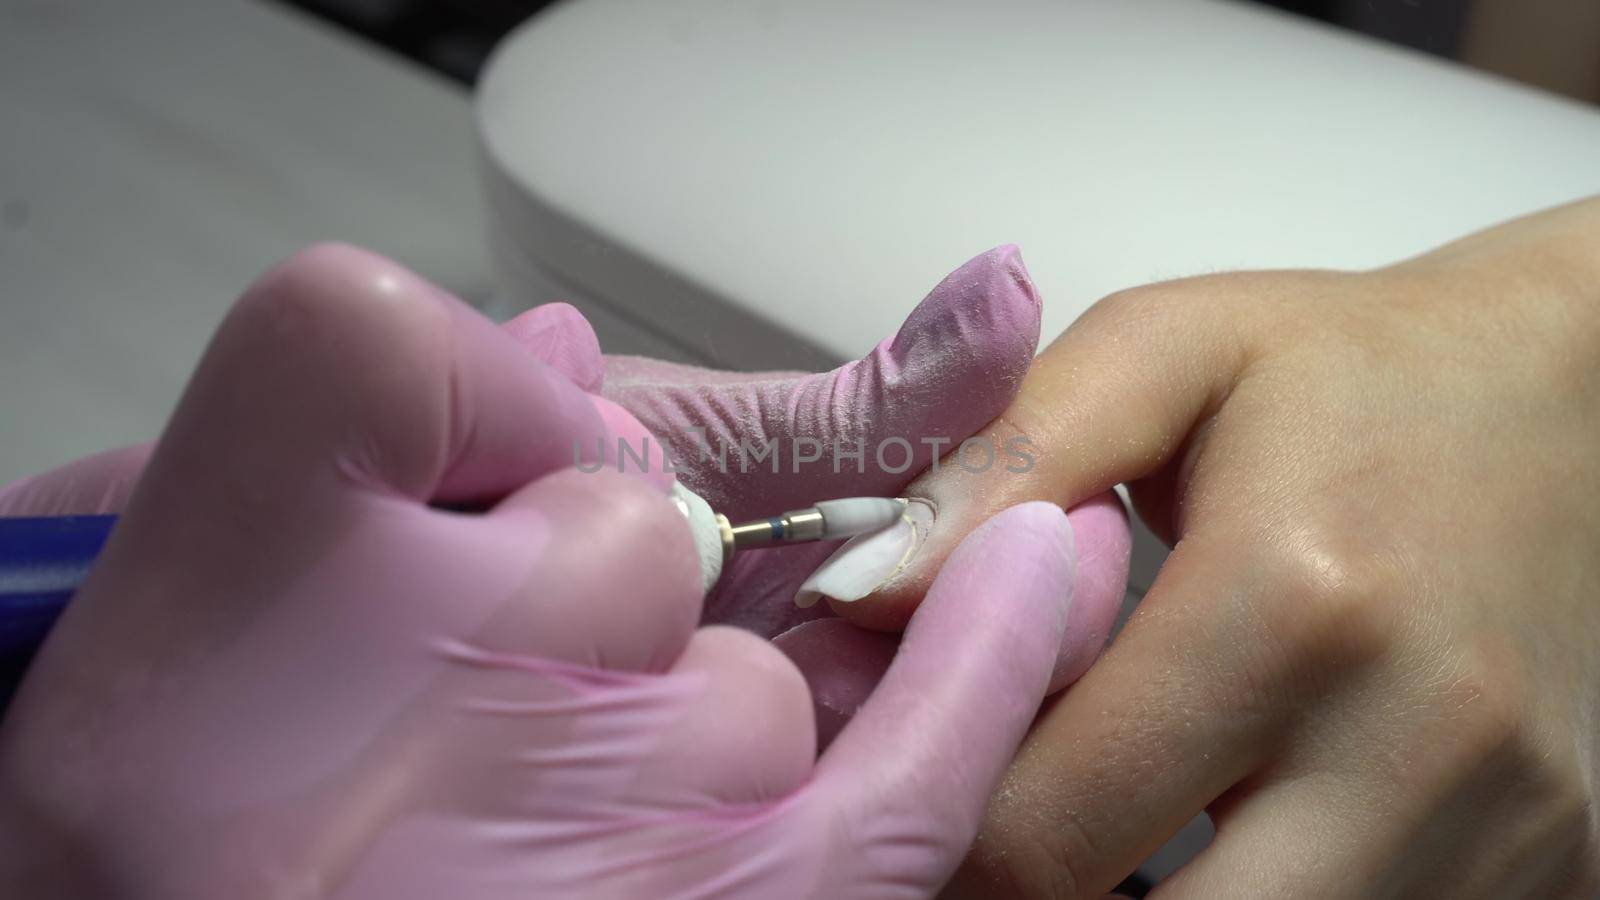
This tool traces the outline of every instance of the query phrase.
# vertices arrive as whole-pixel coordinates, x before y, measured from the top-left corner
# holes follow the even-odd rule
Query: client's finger
[[[876,590],[856,602],[835,604],[836,613],[869,627],[894,628],[906,622],[950,552],[966,534],[997,511],[1026,500],[1046,500],[1068,508],[1121,482],[1136,479],[1159,469],[1179,451],[1188,432],[1228,390],[1248,351],[1250,324],[1193,298],[1204,294],[1195,281],[1189,281],[1179,297],[1160,285],[1106,298],[1093,307],[1034,361],[1014,402],[977,438],[1003,453],[991,466],[944,465],[907,486],[906,496],[925,498],[936,512],[916,553]]]

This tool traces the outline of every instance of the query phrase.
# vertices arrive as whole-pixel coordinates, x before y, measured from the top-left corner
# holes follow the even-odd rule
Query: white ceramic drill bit
[[[820,501],[810,507],[737,524],[731,523],[726,516],[712,510],[705,500],[679,484],[674,489],[678,504],[690,521],[708,592],[736,551],[784,544],[843,539],[879,530],[898,522],[906,508],[907,500],[875,497],[859,497]]]

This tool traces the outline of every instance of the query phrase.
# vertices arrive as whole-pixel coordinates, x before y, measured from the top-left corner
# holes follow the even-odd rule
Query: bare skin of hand
[[[1159,897],[1591,896],[1598,884],[1596,784],[1600,777],[1600,200],[1589,200],[1512,222],[1391,267],[1368,272],[1288,271],[1216,275],[1141,288],[1105,298],[1039,357],[1017,401],[991,428],[996,438],[1027,433],[1040,459],[1033,472],[976,475],[946,466],[909,489],[936,502],[940,518],[917,560],[873,597],[835,608],[858,623],[888,628],[904,620],[950,547],[992,511],[1032,498],[1070,505],[1119,482],[1130,482],[1138,511],[1175,549],[1140,609],[1095,668],[1042,714],[989,809],[985,830],[950,891],[954,895],[1096,896],[1112,887],[1197,812],[1209,811],[1218,829],[1212,846],[1156,890]]]

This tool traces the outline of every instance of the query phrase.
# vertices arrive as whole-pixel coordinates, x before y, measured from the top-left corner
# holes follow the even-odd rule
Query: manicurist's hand
[[[0,727],[0,882],[19,895],[190,898],[275,896],[523,898],[533,896],[913,896],[934,891],[961,861],[992,791],[1042,699],[1066,631],[1076,576],[1072,525],[1058,508],[1038,502],[1011,507],[980,526],[950,555],[875,692],[819,759],[807,681],[782,650],[744,630],[702,626],[701,577],[687,526],[668,496],[671,477],[572,468],[575,451],[646,433],[625,411],[582,390],[597,361],[586,325],[559,309],[502,330],[397,265],[354,248],[320,247],[280,265],[250,289],[226,319],[154,450],[122,450],[13,487],[3,501],[11,515],[120,509],[123,515],[92,574],[50,636]]]
[[[909,313],[901,328],[863,357],[826,372],[729,372],[634,356],[604,356],[591,326],[575,308],[558,302],[536,307],[506,323],[503,329],[532,354],[587,392],[607,398],[633,415],[607,439],[626,442],[622,467],[637,470],[641,457],[653,474],[667,469],[663,448],[670,448],[677,478],[735,521],[771,515],[827,499],[858,495],[897,496],[921,470],[994,420],[1015,397],[1037,349],[1041,304],[1017,248],[1005,245],[971,259],[937,284]],[[824,744],[865,696],[893,653],[894,641],[840,627],[841,622],[799,629],[831,613],[824,604],[800,609],[794,600],[802,584],[837,545],[823,542],[737,555],[706,598],[702,623],[735,625],[769,638],[787,635],[781,644],[807,663]],[[1130,542],[1125,513],[1115,497],[1106,491],[1068,509],[1078,560],[1071,612],[1051,685],[1057,689],[1082,674],[1101,651],[1124,597]],[[0,489],[0,515],[55,515],[117,512],[137,483],[151,448],[142,444],[99,453]]]
[[[1600,201],[1591,200],[1510,223],[1391,267],[1369,272],[1255,272],[1205,277],[1141,288],[1104,299],[1045,351],[991,435],[1028,434],[1040,458],[1032,473],[975,475],[948,467],[907,489],[932,500],[939,514],[919,555],[875,595],[837,609],[875,627],[903,622],[958,539],[994,511],[1029,498],[1071,504],[1128,480],[1141,514],[1175,549],[1139,611],[1101,661],[1041,717],[1009,772],[953,894],[1091,897],[1113,886],[1199,810],[1211,812],[1216,842],[1157,892],[1171,897],[1588,896],[1596,887],[1600,719]]]

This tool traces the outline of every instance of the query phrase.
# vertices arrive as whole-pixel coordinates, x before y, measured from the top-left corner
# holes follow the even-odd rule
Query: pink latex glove
[[[1055,506],[1029,503],[1001,513],[966,539],[934,583],[880,688],[819,761],[806,686],[792,663],[769,644],[739,629],[699,627],[701,593],[688,530],[657,479],[571,469],[572,446],[640,428],[592,399],[503,331],[396,265],[353,248],[319,247],[285,262],[250,289],[222,326],[144,472],[100,561],[34,663],[0,730],[0,882],[27,896],[231,897],[282,896],[523,898],[550,894],[819,896],[916,895],[936,889],[967,849],[988,796],[1041,699],[1066,623],[1074,576],[1071,525]],[[117,456],[78,468],[80,486],[130,460]],[[438,504],[482,506],[482,514],[445,511]],[[10,496],[42,498],[39,481]]]
[[[910,313],[901,328],[862,359],[821,374],[788,372],[736,373],[709,370],[635,357],[606,357],[603,394],[623,406],[673,448],[680,480],[734,520],[775,514],[823,499],[860,495],[896,496],[921,472],[1000,415],[1015,396],[1036,350],[1040,327],[1040,301],[1016,246],[1006,245],[977,256],[944,278]],[[736,557],[707,601],[707,620],[736,624],[772,638],[798,623],[829,614],[824,606],[799,610],[792,600],[803,579],[838,545],[829,543],[749,553]],[[1080,661],[1073,678],[1099,653],[1124,596],[1129,538],[1120,504],[1110,495],[1085,505],[1096,510],[1073,520],[1081,561],[1073,624],[1063,654]],[[749,473],[741,472],[736,448],[763,440],[775,442],[783,452],[779,473],[752,458]],[[795,469],[789,452],[795,438],[814,440],[823,459]],[[835,441],[846,447],[862,442],[868,448],[862,467],[844,459],[836,472],[830,462]],[[915,451],[915,460],[901,469],[902,449],[888,448],[881,468],[873,448],[899,437]],[[705,457],[702,445],[729,448],[727,467]],[[1117,505],[1115,515],[1104,515],[1106,503]]]
[[[1034,355],[1040,328],[1040,302],[1016,246],[1002,246],[968,261],[938,284],[910,314],[898,333],[884,340],[866,357],[820,375],[790,372],[730,373],[634,357],[601,357],[592,332],[572,308],[557,303],[530,311],[505,326],[545,358],[561,360],[587,389],[602,391],[631,412],[673,448],[679,479],[735,520],[773,514],[850,494],[896,496],[933,461],[997,418],[1015,396]],[[736,624],[773,638],[802,665],[816,698],[819,733],[824,745],[871,690],[893,654],[895,640],[877,633],[858,633],[841,621],[798,627],[831,613],[824,604],[801,610],[792,601],[802,581],[838,545],[829,543],[746,553],[736,557],[706,602],[707,621]],[[1050,687],[1056,691],[1083,675],[1104,647],[1125,594],[1131,543],[1125,511],[1109,491],[1069,510],[1079,557],[1073,607]],[[916,461],[897,473],[878,466],[875,453],[867,452],[863,473],[848,461],[835,473],[828,454],[796,471],[789,453],[794,438],[812,439],[821,448],[902,438],[917,451]],[[779,473],[752,459],[749,473],[741,471],[736,448],[765,440],[776,442],[783,453]],[[726,467],[704,454],[705,446],[729,448]],[[900,452],[889,451],[886,462],[900,468]]]
[[[577,310],[559,302],[535,308],[503,326],[526,347],[588,392],[602,392],[631,412],[672,447],[680,479],[733,519],[769,515],[841,495],[896,495],[938,455],[992,422],[1014,398],[1037,345],[1041,304],[1016,247],[1002,246],[972,259],[943,280],[911,312],[901,329],[860,360],[825,373],[738,373],[704,369],[637,357],[603,357],[592,328]],[[801,582],[837,545],[830,542],[749,553],[736,557],[706,601],[705,621],[739,625],[766,637],[784,636],[780,644],[802,664],[816,696],[824,744],[871,689],[892,655],[893,641],[849,632],[838,623],[801,630],[795,626],[830,614],[825,605],[799,610],[792,600]],[[1130,548],[1127,519],[1119,501],[1109,491],[1069,510],[1079,558],[1072,611],[1050,687],[1056,691],[1085,672],[1103,649],[1124,596]],[[148,449],[135,446],[92,457],[0,490],[0,515],[115,512],[135,481]],[[861,441],[869,447],[898,436],[919,454],[902,472],[886,471],[869,451],[861,473],[848,461],[837,474],[825,458],[795,469],[788,454],[794,438],[814,439],[821,448]],[[752,472],[742,472],[733,451],[725,468],[702,456],[701,445],[733,448],[763,440],[776,442],[785,454],[778,473],[752,460]],[[642,451],[643,429],[619,425],[631,447]],[[652,437],[653,472],[662,469],[659,445]],[[900,457],[891,451],[887,461],[899,468]]]

